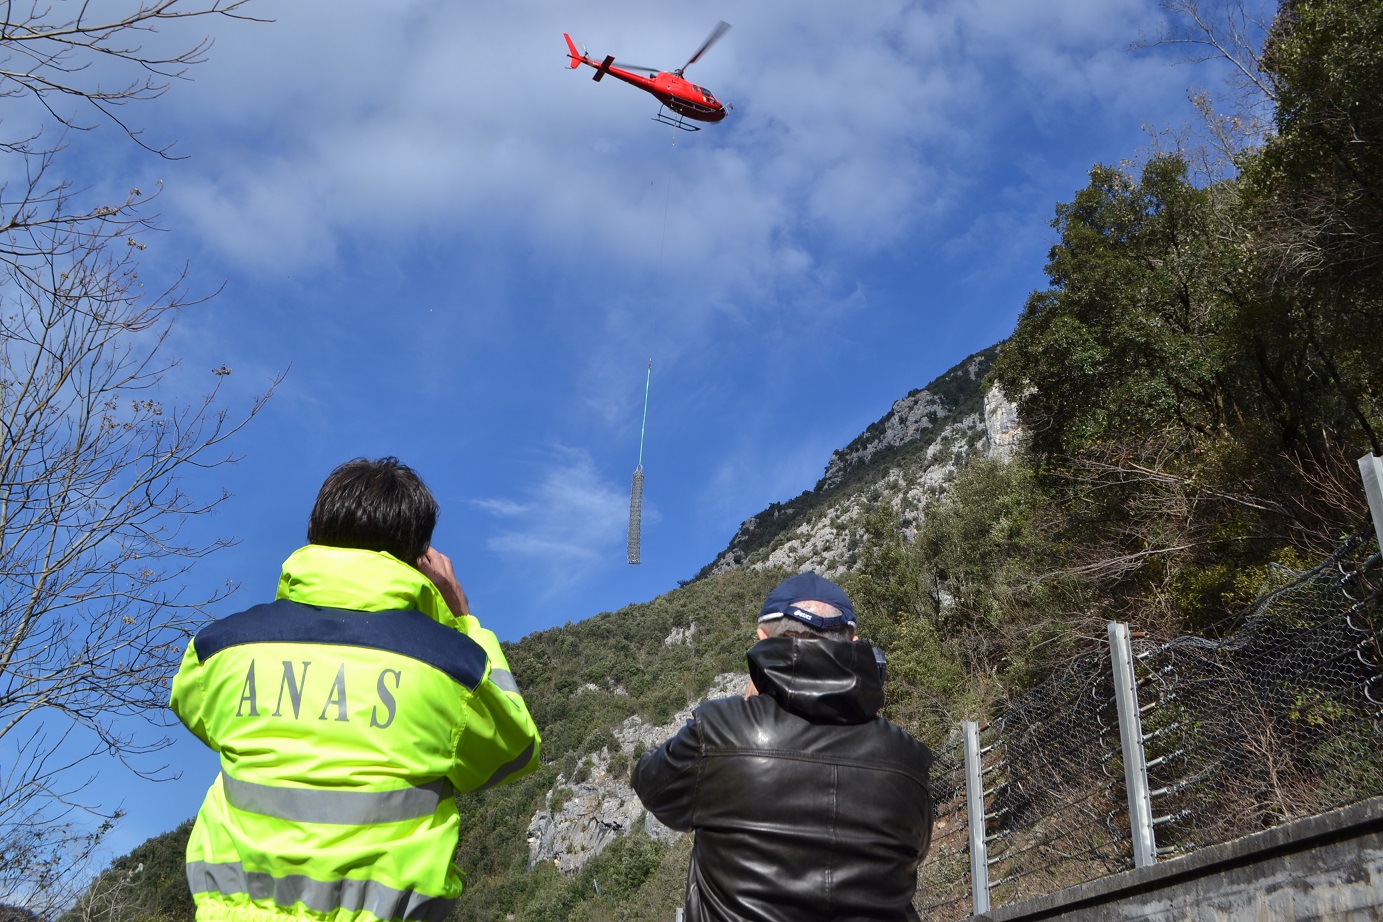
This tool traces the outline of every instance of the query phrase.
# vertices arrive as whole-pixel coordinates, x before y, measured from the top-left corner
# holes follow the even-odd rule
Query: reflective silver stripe
[[[277,878],[268,873],[247,871],[241,863],[188,862],[186,866],[187,879],[193,894],[248,894],[252,900],[272,900],[277,905],[288,909],[301,902],[307,909],[324,914],[339,910],[368,912],[383,920],[417,920],[421,922],[444,922],[453,908],[454,900],[390,887],[375,881],[351,879],[332,881],[321,881],[301,875],[289,875]]]
[[[333,790],[270,786],[238,780],[223,772],[221,777],[227,800],[236,809],[294,822],[342,825],[359,825],[396,822],[432,816],[443,798],[451,797],[454,792],[451,784],[446,778],[419,786],[386,791]]]
[[[519,690],[512,673],[507,670],[497,669],[492,669],[490,676],[490,680],[503,691],[518,694]]]
[[[525,767],[532,758],[535,744],[531,743],[518,757],[499,767],[491,777],[474,790],[479,791],[498,785],[511,775]]]

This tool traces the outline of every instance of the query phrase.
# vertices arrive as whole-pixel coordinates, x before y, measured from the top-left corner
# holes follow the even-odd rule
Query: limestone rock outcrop
[[[574,873],[618,836],[626,834],[639,825],[653,838],[672,839],[680,835],[647,814],[630,785],[630,773],[639,756],[670,738],[687,722],[699,701],[678,712],[669,722],[653,727],[637,716],[628,718],[614,733],[616,746],[613,752],[608,746],[586,756],[570,777],[559,775],[542,808],[530,820],[528,834],[529,868],[541,862],[554,863],[563,873]],[[748,680],[748,673],[727,673],[717,677],[704,700],[743,694]]]

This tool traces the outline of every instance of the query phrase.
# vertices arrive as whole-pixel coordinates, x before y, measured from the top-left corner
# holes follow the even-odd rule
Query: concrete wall
[[[1281,922],[1285,920],[1321,920],[1325,922],[1376,922],[1383,919],[1383,796],[1330,813],[1281,826],[1225,844],[1206,848],[1181,858],[1111,876],[1042,897],[999,907],[974,919],[998,922],[1057,919],[1073,922],[1131,922],[1138,919],[1171,922]]]

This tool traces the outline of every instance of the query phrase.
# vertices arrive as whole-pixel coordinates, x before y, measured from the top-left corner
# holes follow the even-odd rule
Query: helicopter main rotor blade
[[[715,43],[731,28],[729,24],[722,20],[715,26],[708,37],[682,68],[682,70],[694,63]]]
[[[662,72],[662,68],[644,66],[626,63],[617,59],[612,63],[615,66],[625,70],[642,71],[655,74]]]

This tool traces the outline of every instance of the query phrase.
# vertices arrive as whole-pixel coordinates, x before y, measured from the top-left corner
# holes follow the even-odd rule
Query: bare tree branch
[[[61,107],[63,100],[72,99],[95,111],[145,149],[167,158],[171,145],[151,146],[115,113],[115,107],[160,97],[173,79],[185,79],[186,69],[205,60],[213,41],[204,37],[190,46],[164,52],[145,47],[141,37],[154,37],[162,24],[211,15],[254,20],[242,10],[250,0],[215,0],[189,3],[185,0],[141,0],[133,9],[112,15],[107,4],[101,4],[98,16],[90,3],[53,4],[40,0],[16,3],[11,0],[3,4],[3,19],[0,23],[0,95],[28,98],[40,105],[47,115],[65,128],[84,130],[92,127]],[[117,83],[101,85],[99,73],[114,73]]]
[[[1184,52],[1183,62],[1197,64],[1221,62],[1230,68],[1231,114],[1219,114],[1211,94],[1203,89],[1191,90],[1190,97],[1210,134],[1210,142],[1222,154],[1224,164],[1230,164],[1238,153],[1263,141],[1271,131],[1271,113],[1280,91],[1270,71],[1264,67],[1263,49],[1277,5],[1258,0],[1163,0],[1162,5],[1170,19],[1158,37],[1133,43],[1133,49],[1146,49],[1158,46],[1177,47]],[[1226,169],[1221,164],[1212,170],[1212,176]]]
[[[167,354],[169,332],[181,309],[204,299],[189,295],[185,269],[163,290],[146,291],[140,269],[143,233],[155,226],[151,195],[137,188],[115,201],[99,201],[62,173],[64,147],[43,138],[108,122],[143,147],[165,157],[169,148],[147,145],[114,107],[155,99],[212,47],[208,37],[172,46],[159,27],[206,15],[244,20],[245,0],[135,0],[46,4],[33,0],[0,4],[0,99],[37,102],[38,127],[0,140],[0,157],[9,157],[11,182],[0,187],[0,903],[24,903],[42,914],[72,898],[73,875],[120,816],[119,808],[98,802],[87,790],[101,759],[116,758],[137,773],[158,778],[165,770],[145,760],[169,743],[133,717],[159,722],[189,625],[229,587],[205,597],[186,597],[183,578],[196,560],[229,544],[229,539],[190,540],[182,534],[188,519],[213,511],[228,495],[194,496],[186,491],[187,476],[234,461],[229,442],[261,409],[279,380],[235,415],[220,404],[225,375],[213,374],[199,396],[166,401],[177,359]],[[100,114],[94,125],[80,122],[82,105]]]

